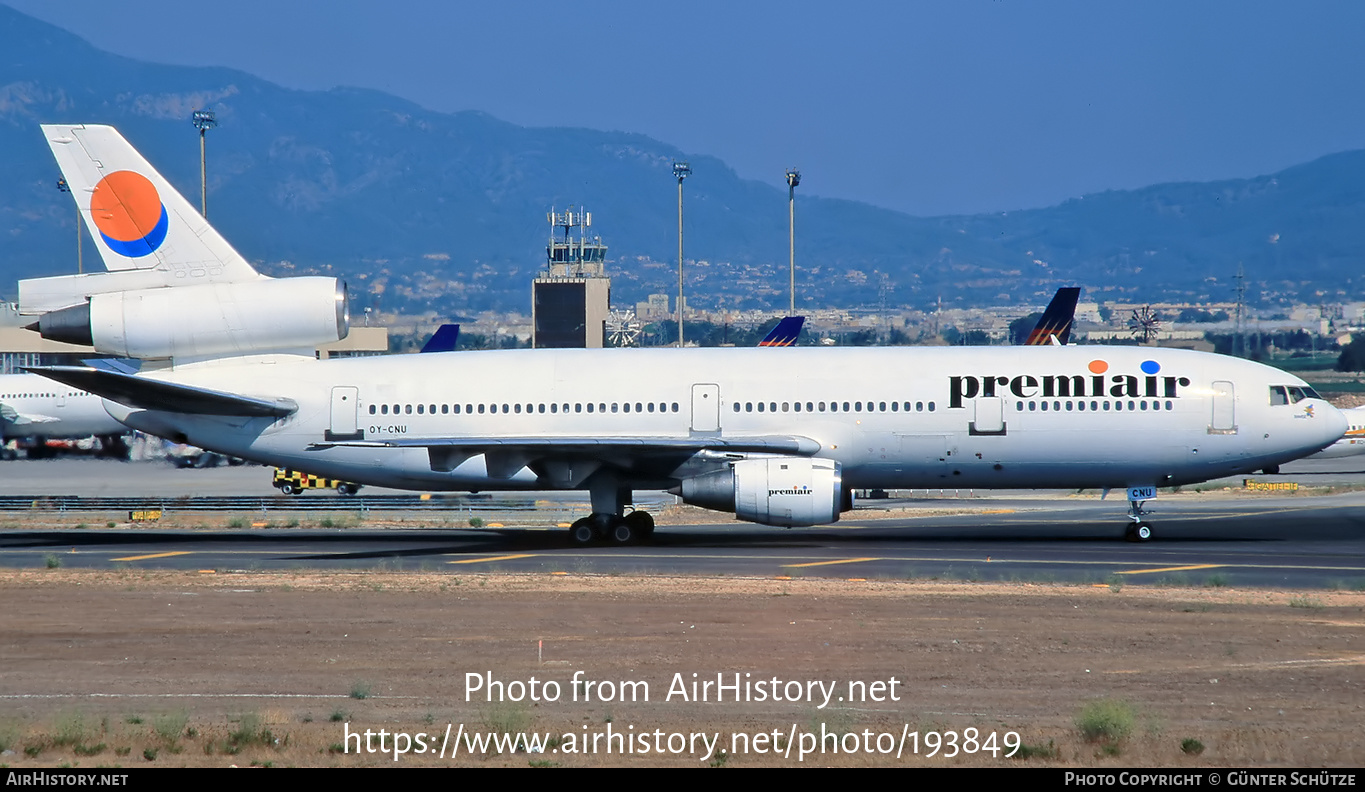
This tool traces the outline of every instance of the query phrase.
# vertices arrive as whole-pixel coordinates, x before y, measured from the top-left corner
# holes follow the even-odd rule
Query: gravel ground
[[[413,739],[398,765],[519,766],[1055,765],[1074,766],[1357,766],[1365,755],[1365,593],[924,582],[536,575],[362,573],[224,574],[0,569],[0,761],[11,766],[394,765],[394,745]],[[470,745],[470,735],[527,731],[555,735],[543,753]],[[1003,758],[1016,743],[1030,758]]]

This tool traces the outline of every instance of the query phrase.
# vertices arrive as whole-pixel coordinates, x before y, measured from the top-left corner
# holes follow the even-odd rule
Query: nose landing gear
[[[1153,529],[1150,523],[1144,518],[1152,512],[1142,507],[1146,500],[1155,498],[1155,487],[1134,487],[1128,489],[1129,510],[1128,515],[1130,521],[1125,530],[1125,540],[1132,542],[1143,542],[1150,541],[1153,536]]]
[[[1151,525],[1145,521],[1133,522],[1125,528],[1125,540],[1132,542],[1144,542],[1149,541],[1152,537],[1153,533]]]

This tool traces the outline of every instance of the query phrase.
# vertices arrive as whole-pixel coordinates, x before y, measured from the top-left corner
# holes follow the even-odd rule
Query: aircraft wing
[[[255,417],[283,417],[294,413],[298,408],[294,400],[257,398],[157,380],[133,374],[73,366],[38,366],[26,370],[134,408],[194,414]]]
[[[344,441],[312,444],[311,448],[320,450],[335,447],[401,448],[426,448],[433,471],[449,472],[476,455],[483,455],[489,476],[507,478],[526,466],[559,486],[575,487],[603,466],[640,472],[649,470],[663,477],[699,452],[736,453],[751,452],[811,456],[820,450],[821,445],[809,437],[779,435],[740,437],[525,437],[499,438],[475,437]]]

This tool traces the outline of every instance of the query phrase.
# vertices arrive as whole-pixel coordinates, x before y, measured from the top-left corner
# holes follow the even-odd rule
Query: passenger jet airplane
[[[346,333],[348,318],[343,286],[327,278],[263,278],[110,126],[42,127],[110,272],[21,281],[20,306],[46,337],[89,342],[101,353],[147,359],[140,374],[75,367],[36,367],[44,376],[103,396],[108,412],[129,427],[223,453],[357,483],[430,490],[587,490],[594,512],[569,529],[574,543],[635,541],[653,533],[653,518],[630,507],[632,490],[667,489],[686,501],[770,526],[811,526],[837,521],[857,488],[1125,488],[1130,502],[1128,538],[1151,537],[1143,506],[1161,488],[1258,470],[1312,453],[1343,436],[1346,420],[1298,378],[1254,362],[1191,351],[1138,347],[743,348],[506,350],[319,360],[296,351]],[[1303,398],[1278,403],[1274,396],[1293,390]]]
[[[129,429],[110,416],[99,397],[52,381],[36,374],[0,374],[0,443],[19,438],[41,441],[51,439],[76,439],[98,436],[107,454],[126,454],[127,447],[123,437]],[[41,445],[29,451],[31,457],[41,455]]]
[[[1328,447],[1308,457],[1312,459],[1335,458],[1354,456],[1365,454],[1365,405],[1341,410],[1347,422],[1347,430],[1344,436]],[[1291,392],[1289,398],[1293,398],[1295,394]],[[1271,399],[1279,399],[1278,394]]]

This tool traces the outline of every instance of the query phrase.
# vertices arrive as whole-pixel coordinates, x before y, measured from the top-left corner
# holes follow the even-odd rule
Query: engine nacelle
[[[92,346],[100,353],[142,359],[189,358],[309,348],[343,339],[349,333],[349,309],[345,286],[339,279],[322,277],[294,277],[230,283],[204,284],[93,294],[86,303],[43,314],[36,325],[43,338]]]
[[[837,521],[841,511],[851,508],[851,499],[843,487],[841,464],[828,459],[787,457],[739,460],[727,469],[685,480],[676,491],[686,503],[733,513],[740,519],[763,524],[789,527],[825,524]]]

